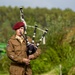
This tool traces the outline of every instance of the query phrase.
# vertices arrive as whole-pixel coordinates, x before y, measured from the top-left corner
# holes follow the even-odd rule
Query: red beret
[[[16,30],[20,28],[20,27],[24,27],[24,23],[22,22],[18,22],[13,26],[13,30]]]

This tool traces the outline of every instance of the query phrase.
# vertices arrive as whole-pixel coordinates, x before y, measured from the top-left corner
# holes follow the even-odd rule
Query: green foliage
[[[3,73],[8,73],[10,62],[10,61],[5,53],[0,59],[0,72]]]
[[[67,75],[69,71],[71,68],[71,67],[75,66],[75,62],[74,64],[75,60],[75,54],[74,56],[75,50],[69,45],[64,45],[66,46],[62,49],[64,49],[64,53],[62,54],[64,54],[64,58],[61,58],[65,60],[62,60],[63,64],[62,62],[63,67],[63,71],[62,69],[63,72],[63,75]]]
[[[70,39],[71,43],[71,44],[68,41],[66,44],[65,41],[63,41],[66,37],[65,35],[70,32],[70,28],[73,27],[74,27],[75,23],[75,12],[70,9],[66,9],[62,11],[63,10],[54,8],[50,10],[45,8],[37,8],[33,9],[29,7],[30,8],[24,8],[23,6],[24,11],[25,19],[27,23],[27,25],[29,25],[34,26],[35,24],[35,23],[42,29],[48,28],[48,33],[46,37],[46,43],[45,45],[41,45],[40,47],[42,51],[42,53],[38,59],[34,60],[31,62],[32,66],[33,74],[36,75],[34,74],[39,74],[47,72],[54,69],[54,68],[60,64],[62,65],[62,71],[63,75],[67,75],[69,70],[70,70],[71,67],[75,66],[75,57],[74,53],[75,55],[75,50],[74,50],[75,48],[73,44],[73,46],[71,45],[74,42],[74,36],[73,39]],[[7,42],[10,37],[14,32],[12,29],[12,26],[18,21],[20,21],[20,13],[19,13],[20,11],[18,7],[16,7],[12,8],[11,6],[7,7],[3,6],[4,7],[0,7],[0,22],[1,26],[0,33],[0,43],[7,43]],[[5,55],[1,55],[0,64],[0,71],[7,72],[9,67],[10,61],[7,57],[6,54]],[[27,31],[28,35],[32,37],[34,28],[28,28]],[[37,33],[35,41],[36,39],[36,43],[42,34],[42,32],[38,30]],[[5,49],[6,48],[2,49],[5,50]]]

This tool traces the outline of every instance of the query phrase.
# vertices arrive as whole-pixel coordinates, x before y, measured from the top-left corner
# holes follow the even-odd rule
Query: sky
[[[69,8],[73,10],[74,12],[75,10],[75,0],[0,0],[0,6],[10,6],[15,7],[15,6],[19,7],[23,7],[22,6],[26,8],[29,7],[34,8],[39,7],[40,8],[44,8],[44,7],[49,9],[54,8],[59,8],[63,10],[66,10],[64,9]]]

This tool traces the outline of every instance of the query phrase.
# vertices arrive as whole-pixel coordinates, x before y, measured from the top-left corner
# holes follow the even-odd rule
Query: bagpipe
[[[21,20],[24,24],[25,28],[24,26],[25,30],[25,33],[23,34],[21,34],[24,38],[26,40],[27,50],[27,55],[30,55],[36,52],[37,49],[44,38],[48,31],[48,29],[44,30],[43,29],[43,34],[39,40],[36,44],[37,45],[33,44],[36,42],[34,42],[36,34],[37,29],[39,29],[37,25],[36,25],[32,28],[34,28],[33,38],[32,36],[32,41],[30,42],[28,41],[27,34],[27,26],[29,25],[27,25],[25,20],[24,19],[23,8],[21,6],[20,11],[20,16]],[[31,27],[31,26],[30,25],[30,27]]]

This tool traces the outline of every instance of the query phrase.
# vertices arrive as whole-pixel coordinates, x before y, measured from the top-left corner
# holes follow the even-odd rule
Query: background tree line
[[[75,12],[68,8],[64,10],[54,8],[50,9],[44,8],[38,8],[38,7],[34,9],[29,7],[27,8],[23,7],[24,15],[25,19],[27,23],[27,25],[35,26],[36,23],[41,29],[49,28],[48,29],[48,33],[46,37],[46,44],[44,45],[41,44],[42,53],[40,57],[34,61],[31,62],[34,75],[37,73],[37,74],[41,74],[41,73],[50,71],[51,70],[56,68],[60,64],[62,64],[62,69],[63,75],[65,75],[69,74],[71,68],[75,66],[74,61],[75,63],[75,50],[74,45],[75,47],[74,41],[75,43],[75,37],[74,39],[75,35],[74,36],[75,32],[75,29],[74,31],[75,25]],[[0,43],[7,43],[9,38],[10,38],[10,36],[15,32],[12,29],[13,26],[16,22],[21,21],[20,18],[20,11],[18,7],[13,7],[9,6],[9,7],[2,6],[1,8],[0,6],[0,27],[1,25],[0,30]],[[42,34],[42,32],[38,30],[36,37],[36,43]],[[27,32],[29,36],[32,36],[33,34],[33,29],[29,28],[26,30],[29,32]],[[0,62],[0,66],[3,67],[2,65],[4,61],[2,62]],[[0,61],[5,60],[6,62],[7,58],[3,58],[4,59],[0,59],[2,60]],[[37,63],[38,65],[36,68]],[[7,65],[6,63],[5,65]],[[5,69],[5,66],[4,67]],[[2,71],[2,68],[1,69]]]

